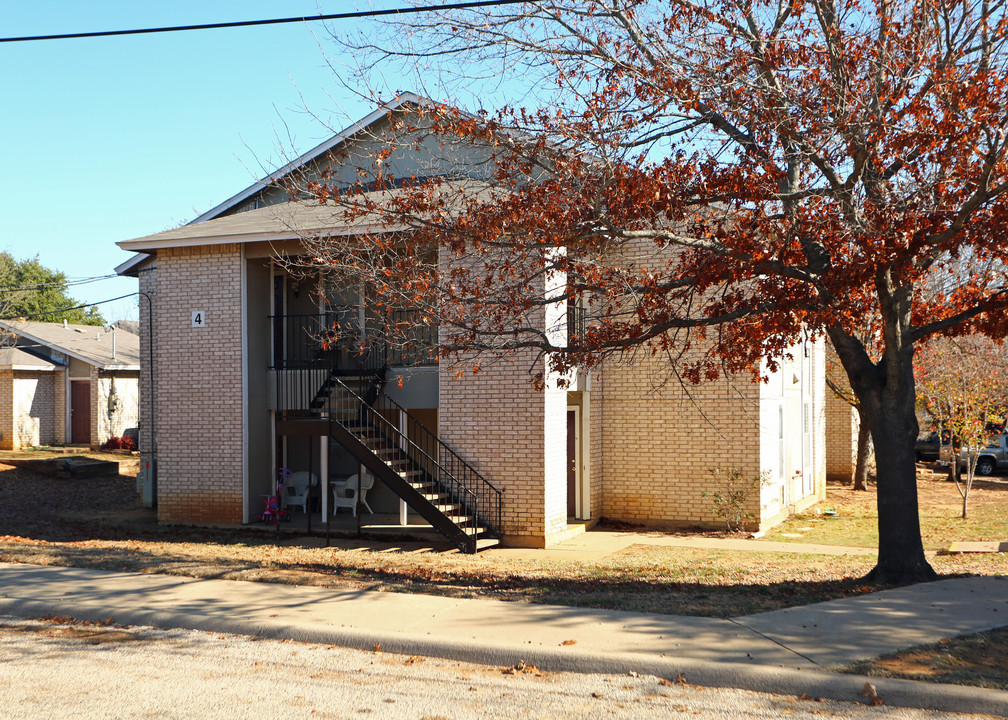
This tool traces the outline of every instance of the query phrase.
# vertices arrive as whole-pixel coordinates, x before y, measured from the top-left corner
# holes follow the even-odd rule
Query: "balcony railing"
[[[318,314],[270,316],[273,338],[273,356],[270,369],[296,369],[323,368],[364,374],[382,367],[397,366],[424,366],[437,364],[437,327],[423,323],[415,311],[403,310],[393,311],[386,321],[368,318],[362,334],[356,308],[346,308]]]
[[[416,314],[409,311],[397,311],[390,316],[387,324],[369,320],[365,325],[367,333],[361,334],[358,310],[347,308],[322,314],[270,316],[273,338],[271,370],[276,371],[276,408],[286,411],[309,411],[332,376],[357,376],[380,377],[388,367],[411,367],[437,365],[436,328],[415,321]]]

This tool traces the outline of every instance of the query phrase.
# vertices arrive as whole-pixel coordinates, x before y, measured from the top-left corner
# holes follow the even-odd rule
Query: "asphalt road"
[[[628,718],[809,718],[963,718],[953,714],[797,698],[735,690],[700,688],[640,674],[613,676],[570,673],[540,673],[534,668],[500,668],[376,652],[364,652],[331,646],[181,630],[164,630],[43,622],[0,615],[0,718],[36,719],[117,718],[285,718],[409,718],[414,720]]]

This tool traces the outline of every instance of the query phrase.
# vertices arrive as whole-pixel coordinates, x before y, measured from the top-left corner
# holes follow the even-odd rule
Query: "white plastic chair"
[[[360,493],[360,503],[370,514],[374,514],[366,500],[367,493],[374,485],[374,476],[368,473],[363,473],[363,479],[357,474],[352,475],[343,483],[336,483],[333,488],[333,514],[337,512],[339,507],[352,509],[354,517],[356,515],[357,501],[356,497],[359,487]]]
[[[315,475],[306,471],[300,471],[292,474],[284,484],[284,490],[282,499],[284,507],[300,506],[303,512],[307,512],[309,493],[310,486],[317,484],[317,479]]]

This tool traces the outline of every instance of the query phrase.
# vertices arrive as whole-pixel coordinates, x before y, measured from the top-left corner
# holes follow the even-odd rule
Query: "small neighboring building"
[[[12,450],[41,445],[79,444],[98,447],[112,436],[121,436],[127,428],[135,428],[138,422],[139,336],[122,328],[23,321],[0,321],[8,346],[0,350],[0,449]]]

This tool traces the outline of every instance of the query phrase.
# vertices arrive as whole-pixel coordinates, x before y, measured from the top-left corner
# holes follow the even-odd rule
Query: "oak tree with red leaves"
[[[346,217],[380,217],[387,232],[314,242],[313,259],[369,278],[380,303],[414,306],[441,328],[442,350],[478,364],[480,353],[542,353],[555,372],[638,351],[666,357],[671,372],[688,381],[758,371],[803,338],[827,336],[837,351],[877,452],[879,547],[872,582],[907,582],[934,578],[920,538],[914,454],[917,429],[913,351],[929,335],[978,332],[1001,338],[1008,332],[1006,128],[1008,124],[1007,22],[1003,0],[666,0],[545,0],[471,11],[432,11],[423,25],[400,25],[343,40],[367,75],[397,60],[414,67],[437,67],[442,95],[454,95],[492,82],[522,101],[492,113],[466,114],[449,103],[420,108],[397,128],[411,142],[423,132],[455,163],[455,174],[414,172],[398,177],[383,165],[396,141],[370,159],[369,182],[349,190],[323,178],[307,189],[320,201],[338,204]],[[563,305],[586,316],[570,335],[560,327]]]

